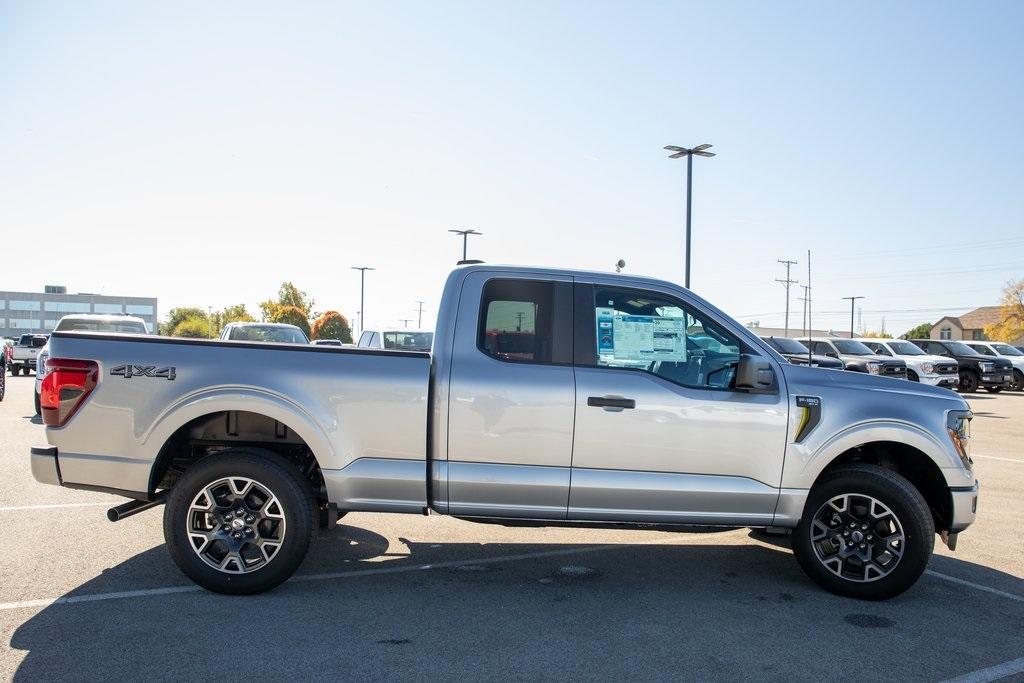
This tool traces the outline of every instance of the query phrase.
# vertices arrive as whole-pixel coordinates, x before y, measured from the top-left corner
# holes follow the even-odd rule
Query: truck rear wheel
[[[1013,380],[1010,389],[1016,391],[1024,391],[1024,374],[1020,370],[1014,369],[1013,374]]]
[[[927,503],[913,485],[897,473],[874,465],[853,464],[841,467],[823,476],[811,491],[805,507],[805,513],[792,537],[794,555],[804,572],[814,581],[831,592],[850,597],[872,600],[891,598],[910,588],[926,569],[934,547],[934,522]]]
[[[235,448],[209,456],[189,468],[173,488],[164,512],[164,536],[172,558],[187,576],[201,586],[215,592],[231,594],[252,594],[270,590],[289,578],[302,562],[307,552],[316,522],[314,497],[310,485],[292,464],[272,452],[254,448]]]

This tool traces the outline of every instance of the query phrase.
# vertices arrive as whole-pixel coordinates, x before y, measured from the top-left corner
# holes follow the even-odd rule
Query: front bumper
[[[972,487],[964,487],[950,488],[951,504],[951,516],[949,532],[954,533],[962,531],[974,522],[977,510],[979,487],[977,479]]]
[[[40,483],[52,485],[62,485],[56,447],[31,447],[31,470],[34,478]]]
[[[1012,370],[1001,370],[991,373],[986,373],[981,376],[981,384],[986,387],[991,386],[1000,386],[1009,387],[1012,383],[1013,379]]]
[[[924,384],[955,389],[959,386],[959,375],[937,374],[932,375],[919,375],[919,381]]]

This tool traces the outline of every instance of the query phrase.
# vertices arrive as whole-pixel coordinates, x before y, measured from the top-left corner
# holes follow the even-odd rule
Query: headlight
[[[925,373],[930,374],[934,372],[934,367],[933,363],[927,362],[921,363],[921,370]]]
[[[879,362],[869,361],[867,364],[867,369],[868,373],[873,374],[880,374],[883,364]]]
[[[973,415],[971,411],[967,410],[965,411],[950,411],[947,415],[947,432],[955,448],[965,467],[970,470],[973,464],[969,454],[970,430],[970,423]]]
[[[995,370],[995,363],[991,362],[982,361],[979,363],[983,373],[989,373]]]

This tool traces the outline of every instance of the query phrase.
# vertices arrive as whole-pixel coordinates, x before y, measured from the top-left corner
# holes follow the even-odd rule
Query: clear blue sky
[[[901,332],[913,324],[997,301],[1003,282],[1024,276],[1024,58],[1023,3],[588,3],[155,3],[5,2],[0,5],[0,289],[40,290],[45,283],[66,283],[71,290],[159,296],[163,313],[175,305],[255,304],[288,278],[314,295],[318,309],[337,308],[352,317],[358,306],[358,276],[349,265],[375,265],[368,277],[367,325],[389,325],[414,315],[415,299],[427,299],[431,325],[444,276],[460,252],[448,228],[477,227],[470,255],[490,261],[609,269],[621,257],[630,271],[682,281],[685,162],[667,160],[661,146],[713,143],[717,158],[695,160],[693,288],[742,320],[781,325],[784,301],[777,258],[796,258],[803,282],[807,248],[813,249],[816,323],[846,327],[844,295],[864,295],[864,327]]]

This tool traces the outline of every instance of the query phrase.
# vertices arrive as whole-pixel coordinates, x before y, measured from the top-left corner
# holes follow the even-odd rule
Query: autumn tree
[[[159,333],[166,336],[174,336],[174,330],[184,321],[190,319],[207,319],[207,312],[197,307],[178,307],[170,310],[167,320],[159,326]]]
[[[891,339],[892,335],[887,332],[880,332],[869,331],[862,333],[861,337],[868,338]]]
[[[336,311],[327,311],[316,318],[311,327],[312,339],[337,339],[344,343],[352,343],[353,339],[350,325],[347,319],[343,315]]]
[[[203,314],[201,317],[197,316],[188,318],[179,322],[171,332],[171,336],[179,337],[200,338],[207,338],[214,335],[214,331],[207,315]]]
[[[1012,343],[1024,338],[1024,279],[1008,282],[1003,291],[1000,313],[1000,321],[993,325],[985,327],[984,331],[987,338],[991,340]]]
[[[269,322],[289,324],[298,327],[309,337],[311,333],[309,322],[307,316],[300,308],[290,305],[278,305],[269,321]]]

